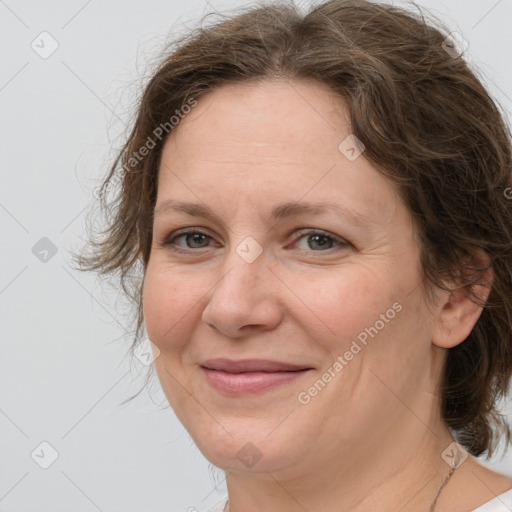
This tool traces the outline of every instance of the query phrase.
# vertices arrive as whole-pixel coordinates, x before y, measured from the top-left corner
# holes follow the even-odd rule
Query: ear
[[[469,260],[471,265],[482,270],[475,270],[476,283],[463,286],[452,285],[452,289],[456,287],[454,291],[441,293],[442,298],[436,309],[436,315],[434,329],[432,336],[432,343],[443,348],[451,348],[463,342],[469,335],[480,317],[491,290],[494,276],[490,260],[484,252],[480,252]]]

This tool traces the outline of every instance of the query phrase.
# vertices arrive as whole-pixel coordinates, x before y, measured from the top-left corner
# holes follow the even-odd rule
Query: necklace
[[[430,512],[434,512],[435,508],[435,506],[442,491],[445,487],[453,474],[456,468],[457,467],[452,467],[447,475],[441,484],[435,497],[434,500],[430,506],[429,511]]]
[[[442,491],[445,487],[453,474],[456,468],[452,467],[448,474],[440,485],[436,495],[433,502],[432,503],[429,508],[429,512],[434,512],[435,510],[435,506]],[[229,503],[229,499],[228,498],[222,512],[227,512]]]

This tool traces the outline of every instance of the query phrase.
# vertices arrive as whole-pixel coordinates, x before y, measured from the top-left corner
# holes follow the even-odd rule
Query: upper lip
[[[270,360],[252,359],[236,360],[232,360],[225,358],[218,358],[214,359],[210,359],[202,363],[201,366],[205,368],[231,373],[254,372],[270,372],[293,371],[298,371],[307,369],[311,369],[311,367]]]

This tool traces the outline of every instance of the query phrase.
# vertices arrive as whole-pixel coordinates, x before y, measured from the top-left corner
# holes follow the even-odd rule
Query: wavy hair
[[[140,337],[143,328],[142,291],[152,240],[152,222],[158,182],[158,169],[165,137],[173,128],[170,118],[205,93],[228,84],[277,79],[315,80],[326,85],[345,100],[350,110],[352,132],[365,144],[365,156],[396,185],[415,222],[419,238],[425,289],[445,288],[448,281],[472,290],[485,270],[470,263],[481,250],[489,257],[494,276],[492,289],[480,317],[468,338],[448,351],[441,387],[442,417],[458,441],[473,455],[492,455],[502,435],[510,443],[510,426],[498,410],[499,399],[506,396],[512,372],[512,182],[511,134],[503,112],[463,57],[454,49],[447,29],[438,22],[426,21],[424,13],[363,0],[331,0],[314,6],[304,13],[291,3],[276,2],[241,8],[210,25],[200,26],[173,41],[164,51],[164,56],[145,86],[136,106],[133,127],[101,186],[105,193],[115,180],[120,182],[119,192],[113,199],[106,193],[99,194],[101,210],[107,213],[107,227],[87,242],[91,253],[75,255],[80,269],[105,274],[115,273],[137,309],[134,345]]]

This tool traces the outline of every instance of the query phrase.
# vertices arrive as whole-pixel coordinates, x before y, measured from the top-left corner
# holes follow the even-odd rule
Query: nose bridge
[[[258,284],[262,282],[268,274],[266,253],[264,251],[262,245],[251,236],[244,236],[241,241],[235,242],[225,260],[225,271],[224,276],[219,283],[220,286],[223,281],[226,286],[231,289],[231,293],[235,293],[240,300],[246,300],[257,293]]]
[[[229,253],[225,256],[222,267],[222,273],[213,288],[203,312],[203,321],[215,327],[226,335],[236,337],[240,335],[240,330],[245,326],[259,327],[266,329],[274,328],[279,324],[282,312],[277,299],[270,290],[275,288],[273,281],[275,277],[268,267],[268,262],[262,247],[253,237],[246,237],[230,246]]]

